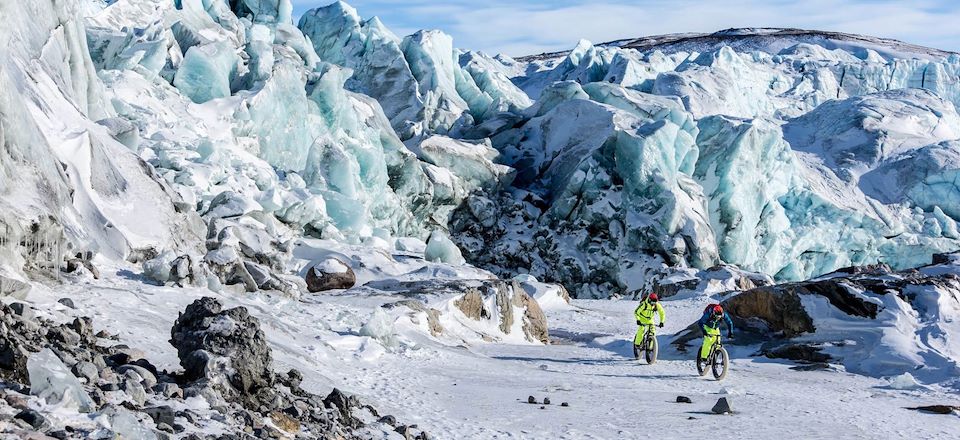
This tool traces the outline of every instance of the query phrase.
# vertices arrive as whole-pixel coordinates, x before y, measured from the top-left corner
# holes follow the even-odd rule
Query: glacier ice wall
[[[175,194],[144,162],[115,139],[108,128],[114,114],[91,57],[81,13],[84,9],[76,2],[42,1],[33,2],[6,2],[0,6],[0,14],[9,21],[0,32],[0,43],[5,48],[0,54],[0,83],[4,91],[0,99],[0,142],[3,146],[2,175],[0,182],[0,200],[4,233],[0,247],[4,257],[3,275],[14,277],[24,273],[41,277],[57,277],[62,260],[77,254],[100,254],[114,259],[135,258],[140,250],[154,247],[197,248],[200,224],[195,213],[181,212],[174,207]]]
[[[517,169],[515,205],[502,209],[496,226],[482,229],[467,223],[480,220],[465,208],[453,225],[469,259],[507,273],[518,266],[548,280],[562,280],[580,294],[602,296],[639,288],[662,276],[661,265],[705,267],[721,261],[786,279],[804,279],[845,266],[883,261],[899,268],[925,264],[933,252],[957,249],[953,180],[958,164],[953,148],[957,137],[956,85],[951,77],[960,57],[888,59],[869,49],[847,51],[800,43],[776,53],[736,51],[726,46],[700,53],[671,53],[593,46],[582,40],[571,52],[554,59],[529,58],[523,66],[501,63],[500,71],[514,72],[514,82],[537,100],[526,112],[499,116],[465,131],[465,137],[490,137],[508,164]],[[631,115],[647,118],[646,125],[589,123],[598,104],[612,108],[614,121],[628,121]],[[659,126],[682,126],[694,141],[681,143]],[[516,225],[534,222],[531,244],[517,241]],[[651,111],[651,105],[666,98],[677,104]],[[672,153],[679,167],[660,161],[663,152]],[[572,223],[583,217],[601,219],[598,224]],[[603,146],[616,145],[614,154],[596,154]],[[642,204],[628,203],[634,193],[641,193]],[[639,151],[643,160],[633,160],[625,153]],[[630,145],[633,130],[644,141]],[[616,211],[625,217],[613,221],[607,213]],[[596,166],[610,160],[621,168]],[[563,108],[564,116],[544,117]],[[590,212],[582,217],[572,207]],[[664,193],[674,196],[662,203]]]
[[[310,40],[321,59],[352,69],[354,73],[346,85],[351,90],[371,96],[380,103],[400,137],[405,140],[433,133],[446,134],[490,117],[500,111],[519,109],[531,104],[529,100],[505,75],[486,63],[465,61],[467,67],[461,67],[461,52],[454,47],[451,36],[438,31],[421,31],[401,39],[388,30],[379,19],[361,20],[356,10],[341,1],[328,6],[311,10],[301,17],[299,27]]]
[[[956,223],[960,210],[956,186],[960,57],[911,57],[873,47],[821,46],[802,40],[767,52],[733,45],[667,53],[580,43],[559,58],[512,58],[456,49],[450,35],[430,30],[399,38],[377,18],[365,20],[343,1],[306,12],[294,26],[290,0],[75,0],[3,5],[5,16],[38,16],[35,27],[18,23],[1,32],[6,48],[0,80],[12,93],[3,95],[4,203],[11,206],[4,220],[16,242],[57,243],[118,258],[172,257],[186,267],[206,264],[210,276],[193,276],[199,283],[289,287],[285,265],[297,238],[306,235],[372,246],[399,237],[450,237],[468,261],[507,275],[528,271],[541,279],[564,282],[577,295],[606,296],[643,287],[675,267],[705,268],[730,263],[785,279],[807,278],[847,265],[883,261],[900,268],[925,261],[932,253],[960,248]],[[19,273],[26,263],[18,260],[5,274]],[[32,221],[45,233],[29,239]],[[4,249],[22,257],[25,253],[6,242]],[[439,238],[443,255],[457,254]],[[44,244],[50,255],[62,249]]]

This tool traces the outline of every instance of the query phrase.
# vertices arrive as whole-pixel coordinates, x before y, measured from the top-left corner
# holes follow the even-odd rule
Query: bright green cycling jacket
[[[645,299],[638,306],[635,310],[635,316],[637,321],[644,325],[648,325],[653,323],[654,311],[659,315],[659,322],[663,323],[665,319],[665,313],[663,308],[659,302],[652,302]]]

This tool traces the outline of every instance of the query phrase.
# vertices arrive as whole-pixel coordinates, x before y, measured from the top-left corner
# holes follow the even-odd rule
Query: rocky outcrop
[[[443,334],[444,329],[440,321],[440,316],[441,312],[437,309],[428,306],[422,301],[410,299],[412,300],[403,300],[392,303],[385,304],[383,307],[391,309],[401,306],[408,308],[415,314],[420,313],[425,314],[429,331],[432,336],[438,336]],[[420,322],[414,322],[418,324]]]
[[[454,303],[459,310],[469,318],[477,321],[493,319],[496,311],[499,329],[506,334],[511,334],[515,322],[520,321],[525,338],[532,342],[549,343],[549,338],[546,318],[538,303],[531,297],[515,282],[508,284],[502,281],[496,281],[477,288],[471,288],[458,299]],[[486,299],[491,296],[496,297],[493,303],[495,310],[489,310]]]
[[[844,338],[854,338],[842,329],[827,328],[819,329],[813,313],[828,313],[831,319],[819,322],[833,325],[838,319],[853,322],[860,320],[876,320],[875,327],[882,328],[893,325],[881,321],[881,313],[885,307],[895,307],[890,317],[901,314],[944,313],[930,309],[929,302],[940,295],[956,295],[960,290],[960,281],[951,268],[958,261],[957,254],[938,254],[933,257],[933,267],[896,271],[883,264],[845,268],[809,281],[759,287],[730,295],[721,303],[731,316],[737,329],[736,343],[762,344],[757,355],[780,359],[788,359],[811,365],[819,365],[838,360],[834,354],[848,343]],[[700,331],[694,323],[672,341],[681,349],[685,349],[690,342],[700,337]],[[808,335],[817,335],[828,331],[837,340],[821,340]],[[805,298],[819,298],[816,303],[808,303]],[[829,304],[829,310],[815,310]],[[822,304],[810,310],[811,304]]]
[[[529,342],[546,344],[549,340],[549,330],[545,314],[536,299],[528,294],[520,282],[495,279],[472,280],[454,279],[433,279],[420,281],[395,281],[369,282],[359,288],[375,293],[387,293],[412,298],[385,305],[388,309],[403,305],[415,314],[425,314],[431,335],[442,335],[447,330],[440,323],[441,316],[451,317],[477,333],[484,341],[495,341],[510,337],[518,336]],[[493,325],[474,326],[473,322],[480,322]],[[490,327],[494,327],[499,331],[491,333]]]
[[[251,316],[245,308],[241,307],[224,310],[218,300],[206,296],[189,305],[176,321],[171,331],[171,344],[177,349],[185,379],[191,381],[206,380],[228,400],[239,399],[249,406],[255,408],[270,407],[273,399],[272,387],[274,382],[271,353],[257,319]],[[216,380],[219,374],[225,374],[227,380],[224,384]]]
[[[160,371],[145,358],[144,352],[124,345],[106,343],[113,337],[103,332],[94,335],[92,320],[80,317],[64,325],[39,317],[28,304],[0,305],[0,413],[8,415],[0,425],[0,438],[116,438],[149,439],[180,438],[211,440],[225,437],[246,440],[273,438],[370,439],[370,433],[388,432],[403,428],[422,438],[430,438],[421,430],[398,424],[393,416],[380,416],[374,408],[336,389],[324,398],[301,389],[302,375],[294,369],[283,375],[274,374],[269,350],[256,319],[241,308],[225,309],[216,299],[203,298],[188,306],[174,325],[173,340],[185,369],[181,372]],[[209,409],[186,403],[184,399],[198,396],[210,403]],[[190,433],[203,432],[213,424],[223,432],[204,436]],[[74,425],[77,420],[87,420],[87,416],[70,415],[70,411],[88,413],[90,422]]]

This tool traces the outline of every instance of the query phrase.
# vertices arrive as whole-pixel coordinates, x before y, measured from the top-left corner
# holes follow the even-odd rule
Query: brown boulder
[[[308,291],[312,293],[337,289],[348,289],[352,287],[356,284],[356,275],[349,265],[336,258],[328,258],[309,269],[305,277]]]
[[[744,292],[729,298],[724,303],[725,308],[732,316],[744,319],[760,319],[774,332],[782,332],[785,337],[792,337],[815,330],[812,320],[804,308],[797,293],[791,289],[783,289],[776,287],[766,286]]]

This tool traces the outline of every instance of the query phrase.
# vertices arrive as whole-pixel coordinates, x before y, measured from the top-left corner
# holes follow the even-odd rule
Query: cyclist
[[[727,335],[728,339],[733,337],[733,324],[729,314],[726,313],[721,305],[717,304],[712,304],[707,306],[702,317],[699,319],[699,325],[703,331],[704,335],[704,339],[700,350],[699,359],[702,361],[708,357],[712,346],[718,339],[721,335],[720,330],[721,321],[725,321],[728,329]]]
[[[659,316],[659,326],[661,329],[664,325],[665,315],[664,309],[658,300],[658,295],[655,293],[651,293],[644,298],[635,310],[635,316],[637,325],[639,326],[634,340],[635,351],[635,357],[639,357],[639,353],[635,348],[641,346],[646,335],[646,331],[649,326],[652,330],[652,326],[655,311]]]

